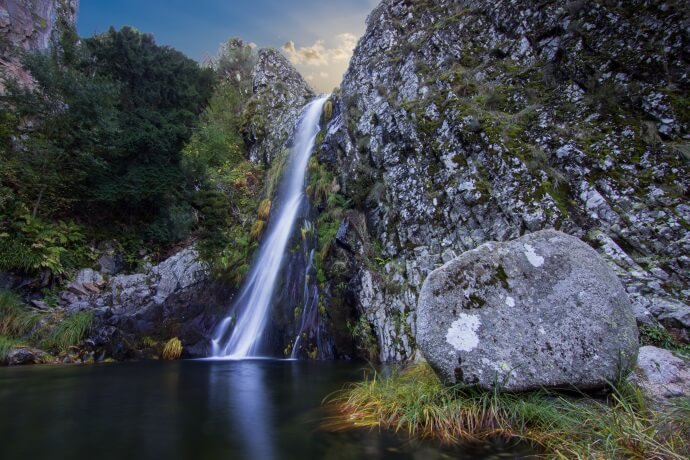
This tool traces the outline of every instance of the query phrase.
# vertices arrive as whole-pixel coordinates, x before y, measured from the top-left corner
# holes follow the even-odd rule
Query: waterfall
[[[287,248],[298,213],[304,202],[305,179],[307,166],[319,131],[319,123],[324,104],[328,96],[323,96],[306,106],[296,127],[293,146],[291,150],[288,165],[284,173],[279,190],[280,194],[270,220],[268,229],[252,267],[232,310],[240,312],[236,317],[228,316],[221,321],[212,340],[212,356],[235,359],[256,356],[270,313],[270,308]]]

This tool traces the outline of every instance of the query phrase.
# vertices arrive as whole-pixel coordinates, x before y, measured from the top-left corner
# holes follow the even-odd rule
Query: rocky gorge
[[[379,362],[407,362],[427,356],[425,328],[435,320],[423,314],[424,283],[432,272],[488,248],[554,228],[591,246],[591,254],[581,257],[580,268],[612,278],[581,304],[594,305],[587,315],[608,304],[601,297],[630,298],[630,303],[585,319],[598,329],[610,314],[627,317],[622,339],[631,358],[635,353],[637,332],[626,315],[632,311],[638,325],[667,331],[680,344],[690,340],[690,217],[689,194],[690,122],[688,115],[688,14],[681,2],[637,0],[628,2],[434,1],[384,0],[370,15],[343,82],[325,105],[322,128],[308,175],[322,179],[308,187],[320,250],[315,267],[321,294],[320,314],[332,339],[328,356],[368,358]],[[81,361],[158,356],[162,342],[179,336],[186,356],[206,356],[209,336],[236,290],[214,280],[193,247],[186,247],[165,260],[124,275],[101,264],[100,271],[81,270],[58,298],[64,312],[88,311],[94,314],[94,326],[77,357],[65,359]],[[274,165],[288,146],[301,109],[315,93],[278,50],[260,50],[252,74],[252,92],[245,108],[243,130],[249,160],[268,169]],[[50,30],[40,37],[20,32],[19,46],[44,46]],[[577,327],[553,326],[556,343],[571,337]],[[464,290],[453,295],[480,304],[486,300]],[[474,260],[461,273],[481,277]],[[571,312],[570,300],[546,301]],[[515,287],[507,271],[495,282]],[[544,280],[527,278],[525,293]],[[616,327],[599,332],[606,338],[620,333]],[[607,358],[610,364],[618,352],[612,348]],[[611,367],[601,379],[611,379]]]

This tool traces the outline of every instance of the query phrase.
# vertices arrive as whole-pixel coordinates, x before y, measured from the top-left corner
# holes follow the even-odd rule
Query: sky
[[[193,59],[201,61],[207,55],[215,55],[220,45],[235,36],[261,47],[280,48],[317,91],[328,92],[339,85],[357,41],[364,31],[366,17],[381,0],[81,0],[77,25],[80,36],[87,36],[107,31],[111,25],[117,28],[127,25],[154,35],[158,44],[172,46]]]

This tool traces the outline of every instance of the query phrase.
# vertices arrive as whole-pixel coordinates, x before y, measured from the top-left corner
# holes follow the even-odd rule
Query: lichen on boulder
[[[443,380],[450,384],[466,384],[488,389],[500,387],[513,392],[544,388],[562,388],[595,389],[611,383],[634,366],[638,349],[638,333],[630,302],[621,283],[602,258],[591,248],[576,238],[554,230],[544,230],[504,243],[487,243],[458,257],[430,274],[422,286],[417,313],[417,342],[425,357]]]

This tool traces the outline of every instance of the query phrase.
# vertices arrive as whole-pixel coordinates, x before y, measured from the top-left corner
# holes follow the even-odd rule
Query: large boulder
[[[430,274],[423,285],[418,304],[417,341],[423,354],[444,381],[450,384],[467,384],[489,389],[499,386],[511,391],[522,391],[541,388],[570,387],[589,389],[605,386],[635,364],[638,348],[638,331],[628,297],[620,281],[597,253],[579,239],[554,230],[544,230],[504,243],[487,243],[458,257]]]

